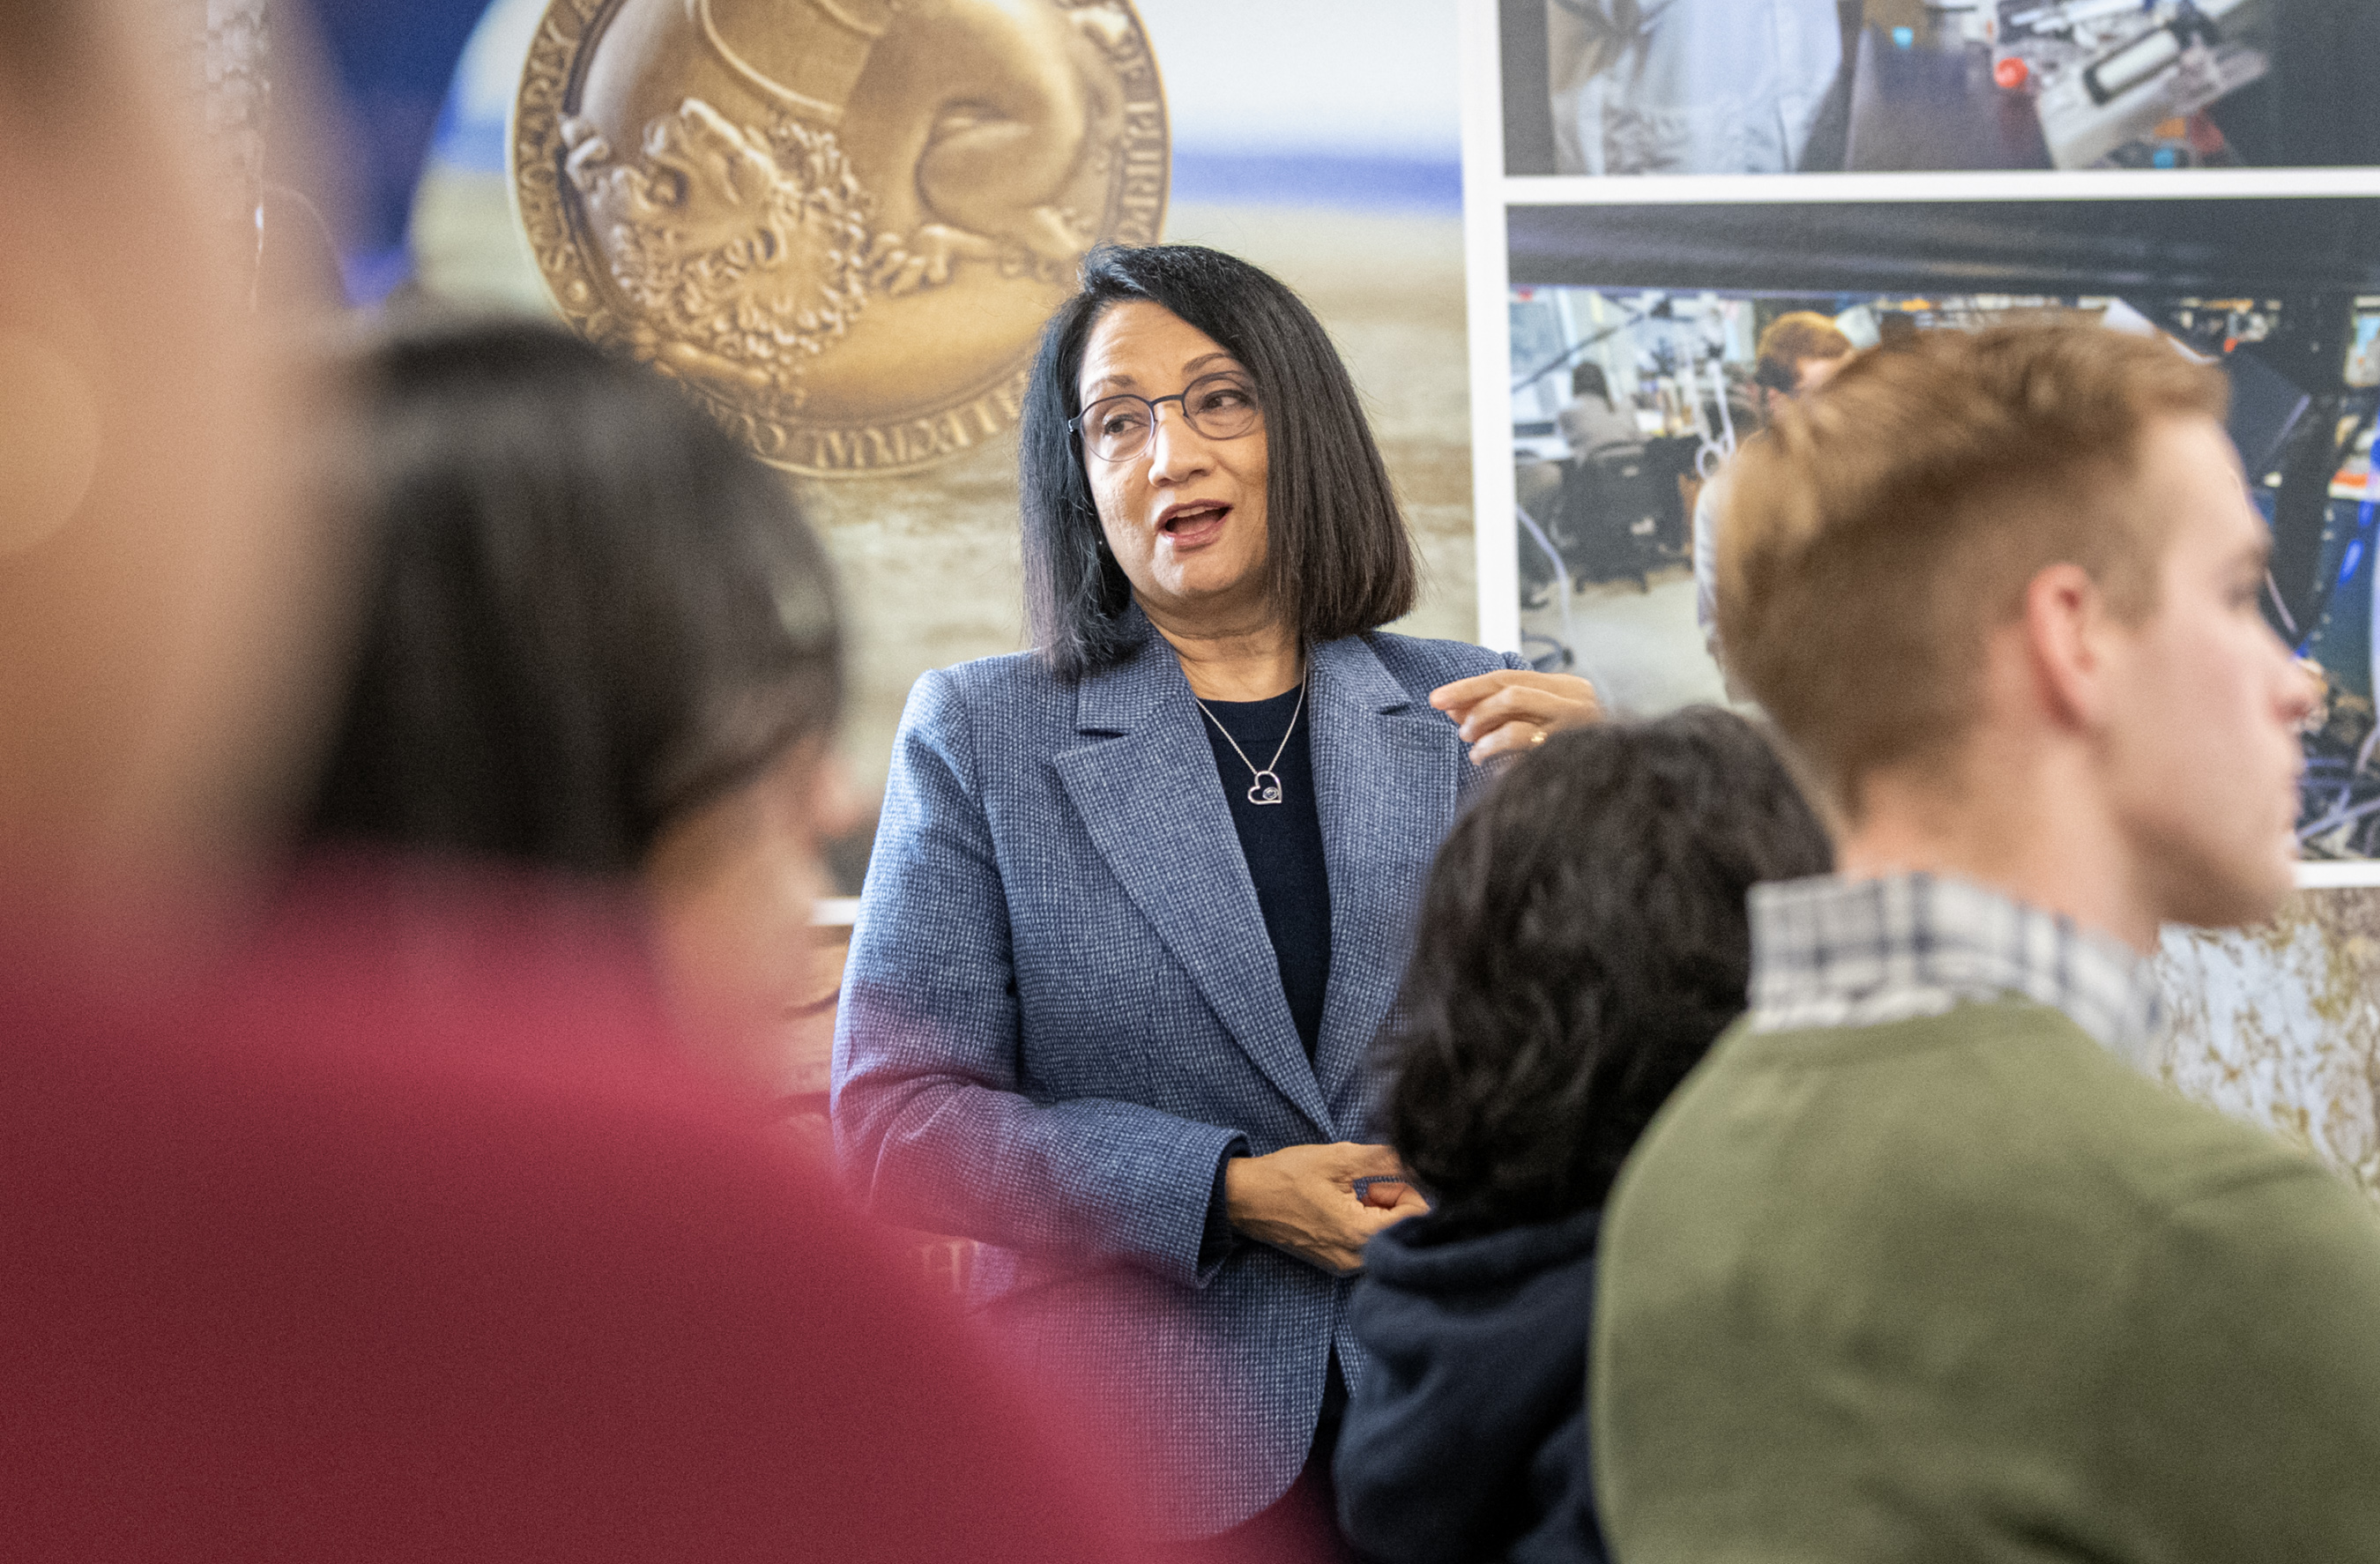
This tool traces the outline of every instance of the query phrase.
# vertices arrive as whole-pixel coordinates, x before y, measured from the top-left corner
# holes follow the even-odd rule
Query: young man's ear
[[[2046,565],[2026,583],[2018,625],[2034,688],[2046,719],[2054,724],[2089,730],[2105,722],[2111,708],[2108,632],[2115,627],[2100,587],[2082,566],[2068,562]]]

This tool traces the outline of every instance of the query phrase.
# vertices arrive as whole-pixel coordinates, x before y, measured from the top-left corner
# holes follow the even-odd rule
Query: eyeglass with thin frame
[[[1112,394],[1095,401],[1067,425],[1082,439],[1087,451],[1107,462],[1121,462],[1138,456],[1150,444],[1157,423],[1158,408],[1169,402],[1179,405],[1183,418],[1194,431],[1209,440],[1231,440],[1251,433],[1260,423],[1263,416],[1253,387],[1243,374],[1226,372],[1205,375],[1192,382],[1181,394],[1152,399],[1128,394]]]

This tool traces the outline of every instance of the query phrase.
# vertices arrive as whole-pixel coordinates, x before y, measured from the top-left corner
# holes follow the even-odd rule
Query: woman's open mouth
[[[1220,535],[1231,510],[1230,506],[1219,502],[1190,502],[1170,508],[1160,515],[1158,530],[1161,539],[1178,552],[1198,548],[1213,541]]]

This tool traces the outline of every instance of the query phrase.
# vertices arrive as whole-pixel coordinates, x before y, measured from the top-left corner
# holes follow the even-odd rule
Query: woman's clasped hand
[[[1364,1245],[1388,1226],[1428,1210],[1427,1200],[1406,1181],[1395,1151],[1385,1146],[1341,1142],[1291,1146],[1265,1156],[1233,1158],[1224,1171],[1226,1216],[1236,1231],[1337,1275],[1360,1271]]]

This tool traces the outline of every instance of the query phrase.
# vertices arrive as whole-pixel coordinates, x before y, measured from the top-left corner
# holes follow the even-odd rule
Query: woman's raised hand
[[[1361,1270],[1361,1248],[1374,1233],[1428,1209],[1426,1200],[1407,1183],[1396,1152],[1385,1146],[1339,1143],[1294,1146],[1261,1157],[1235,1158],[1225,1166],[1226,1215],[1235,1231],[1339,1276]],[[1358,1192],[1356,1180],[1379,1180]]]
[[[1500,755],[1520,752],[1541,743],[1548,734],[1595,723],[1604,715],[1595,686],[1578,675],[1501,669],[1444,685],[1431,693],[1430,704],[1457,722],[1460,735],[1470,746],[1469,757],[1475,766]]]

